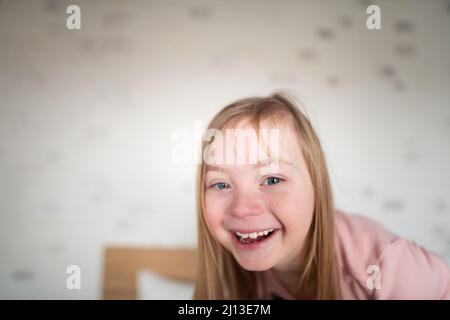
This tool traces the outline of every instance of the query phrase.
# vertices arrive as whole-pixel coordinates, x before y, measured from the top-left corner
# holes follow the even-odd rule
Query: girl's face
[[[275,127],[263,121],[259,129],[279,129],[279,148],[272,148],[270,157],[265,153],[259,158],[264,160],[257,164],[247,162],[243,164],[211,164],[206,166],[205,187],[205,220],[214,237],[231,253],[242,267],[250,271],[262,271],[274,268],[281,271],[297,268],[305,239],[311,224],[314,208],[314,192],[312,182],[300,149],[294,128],[286,122]],[[225,154],[231,153],[237,157],[241,151],[248,154],[251,142],[243,146],[223,147]],[[240,122],[234,129],[253,129],[244,122]],[[274,159],[278,157],[278,165],[270,167],[266,159]]]

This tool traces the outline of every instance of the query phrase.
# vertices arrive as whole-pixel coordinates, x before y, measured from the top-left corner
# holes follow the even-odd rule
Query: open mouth
[[[260,242],[265,240],[273,236],[273,234],[278,230],[276,229],[268,229],[257,232],[247,233],[234,232],[235,237],[239,242],[244,244],[248,244],[256,242]]]

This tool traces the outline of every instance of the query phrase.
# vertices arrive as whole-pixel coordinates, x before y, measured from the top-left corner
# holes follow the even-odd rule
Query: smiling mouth
[[[269,238],[278,230],[276,229],[269,229],[258,232],[248,233],[246,233],[234,232],[234,235],[237,240],[241,243],[246,244],[263,241],[264,240]]]

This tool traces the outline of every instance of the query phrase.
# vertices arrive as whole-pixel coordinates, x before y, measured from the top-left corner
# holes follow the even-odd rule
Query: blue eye
[[[218,183],[217,183],[211,186],[211,187],[215,188],[219,190],[228,189],[232,187],[229,184],[221,182],[220,182]]]
[[[266,185],[274,185],[279,183],[285,180],[283,180],[283,179],[275,177],[270,177],[265,179],[263,184]]]

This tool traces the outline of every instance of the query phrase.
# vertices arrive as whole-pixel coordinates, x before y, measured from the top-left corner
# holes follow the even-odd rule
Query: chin
[[[266,271],[272,268],[273,266],[273,264],[269,262],[265,261],[256,261],[256,259],[253,259],[253,261],[243,261],[237,260],[238,264],[243,268],[248,271]]]

